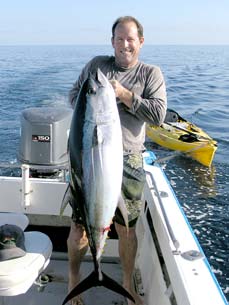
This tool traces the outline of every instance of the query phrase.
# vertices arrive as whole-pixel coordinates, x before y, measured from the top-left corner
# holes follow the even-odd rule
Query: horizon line
[[[112,47],[112,45],[111,44],[91,43],[92,44],[86,43],[80,43],[76,44],[64,43],[63,44],[59,43],[32,43],[12,44],[1,44],[0,42],[0,47],[3,47],[8,46],[6,47],[15,46],[108,46]],[[165,43],[157,44],[145,43],[144,46],[229,46],[229,43],[185,43]]]

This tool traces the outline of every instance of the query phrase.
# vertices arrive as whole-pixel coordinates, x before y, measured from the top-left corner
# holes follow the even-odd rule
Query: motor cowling
[[[21,134],[19,150],[19,159],[22,163],[31,165],[31,167],[36,166],[43,166],[47,167],[47,171],[50,168],[67,165],[68,161],[67,148],[68,137],[73,110],[69,108],[59,107],[38,107],[36,108],[29,108],[23,111],[21,115]]]

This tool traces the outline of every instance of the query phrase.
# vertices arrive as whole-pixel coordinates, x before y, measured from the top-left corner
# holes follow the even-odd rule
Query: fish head
[[[82,176],[82,157],[84,148],[83,147],[83,143],[87,142],[90,149],[90,143],[93,142],[93,136],[91,136],[97,128],[99,126],[104,126],[111,123],[119,121],[119,117],[115,93],[113,88],[109,81],[99,68],[90,73],[82,85],[78,95],[72,119],[69,136],[69,152],[71,167],[77,177],[81,180]]]
[[[110,121],[112,118],[112,116],[117,114],[117,109],[116,98],[114,90],[108,79],[106,77],[101,71],[100,69],[97,69],[96,73],[90,73],[87,83],[87,87],[85,91],[86,97],[87,103],[86,101],[87,107],[87,116],[86,114],[87,119],[97,124],[103,123],[101,121]]]

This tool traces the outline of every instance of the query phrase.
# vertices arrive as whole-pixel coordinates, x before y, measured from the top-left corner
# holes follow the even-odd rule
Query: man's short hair
[[[123,24],[127,22],[134,22],[136,25],[138,32],[138,34],[139,38],[143,37],[143,27],[139,21],[135,18],[131,16],[122,16],[124,17],[119,17],[114,23],[112,27],[112,36],[114,39],[115,31],[115,30],[118,24]]]

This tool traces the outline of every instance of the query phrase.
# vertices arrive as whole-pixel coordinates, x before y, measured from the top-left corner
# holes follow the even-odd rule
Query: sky
[[[113,23],[118,16],[131,15],[137,18],[142,24],[144,28],[145,44],[163,45],[180,44],[194,44],[203,45],[207,44],[220,45],[220,44],[229,45],[229,0],[140,0],[138,1],[122,0],[20,0],[0,0],[0,45],[55,45],[100,44],[98,45],[110,44],[111,32],[111,28]]]

